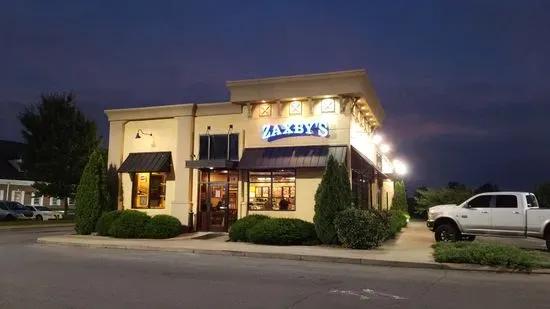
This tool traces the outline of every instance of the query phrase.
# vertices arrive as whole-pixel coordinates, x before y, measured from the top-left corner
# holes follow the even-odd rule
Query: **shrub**
[[[117,210],[113,210],[115,211],[104,212],[100,218],[99,219],[96,225],[96,230],[100,236],[110,236],[109,231],[110,228],[113,222],[119,217],[122,212],[123,211]]]
[[[281,218],[273,218],[275,219],[263,220],[247,231],[247,237],[252,242],[256,244],[277,245],[297,245],[312,244],[317,240],[315,228],[314,224],[299,219]]]
[[[407,224],[408,217],[406,213],[398,209],[393,209],[389,211],[383,211],[382,213],[384,221],[386,228],[386,238],[394,238]]]
[[[231,241],[239,241],[248,242],[249,240],[247,237],[247,231],[263,220],[270,219],[268,216],[262,215],[249,215],[238,220],[232,224],[229,233],[229,237]]]
[[[322,179],[317,189],[315,196],[315,209],[314,222],[317,235],[320,241],[326,244],[335,244],[339,241],[334,224],[334,220],[337,214],[341,211],[352,207],[352,199],[351,188],[346,167],[338,163],[333,156],[330,156]]]
[[[109,230],[109,235],[118,238],[139,238],[143,236],[146,225],[151,218],[145,213],[140,211],[134,210],[124,210],[119,216],[112,224]]]
[[[535,252],[531,252],[512,245],[502,244],[494,242],[475,242],[439,242],[434,245],[434,257],[436,262],[445,263],[460,263],[477,264],[491,266],[499,266],[517,269],[529,269],[537,267],[548,267],[548,261],[539,256]]]
[[[370,249],[378,247],[387,236],[387,219],[382,214],[375,210],[371,209],[362,210],[358,209],[348,209],[341,212],[337,215],[334,223],[337,233],[339,241],[346,247],[356,249]]]
[[[100,217],[103,211],[107,209],[109,204],[109,193],[107,187],[105,160],[102,150],[97,149],[91,154],[81,177],[77,190],[75,198],[76,203],[75,218],[75,229],[78,234],[86,235],[93,232]]]
[[[175,217],[168,215],[157,215],[153,217],[146,223],[143,236],[146,238],[160,239],[169,238],[175,237],[183,232],[182,227],[180,220]]]

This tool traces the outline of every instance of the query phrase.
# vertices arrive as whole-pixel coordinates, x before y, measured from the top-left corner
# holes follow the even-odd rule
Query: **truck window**
[[[527,202],[530,208],[531,207],[539,207],[538,201],[537,200],[535,196],[536,195],[531,194],[527,194],[529,195],[526,195]]]
[[[490,195],[482,195],[484,196],[479,196],[468,202],[469,207],[474,208],[489,208],[492,196]]]
[[[518,206],[518,201],[516,196],[514,195],[497,195],[496,198],[496,203],[495,207],[498,208],[517,208]]]

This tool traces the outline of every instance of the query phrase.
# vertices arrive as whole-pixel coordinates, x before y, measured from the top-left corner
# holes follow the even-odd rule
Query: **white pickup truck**
[[[521,237],[532,237],[546,240],[546,246],[550,252],[550,208],[540,208],[534,194],[526,192],[489,192],[475,195],[459,205],[440,205],[429,208],[427,225],[430,230],[434,232],[436,241],[445,241],[474,240],[476,236]]]

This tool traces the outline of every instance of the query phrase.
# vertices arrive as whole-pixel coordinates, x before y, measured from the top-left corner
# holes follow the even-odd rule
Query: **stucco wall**
[[[394,183],[392,180],[386,179],[383,183],[383,197],[382,195],[383,202],[382,204],[384,209],[390,209],[391,207],[394,194]]]

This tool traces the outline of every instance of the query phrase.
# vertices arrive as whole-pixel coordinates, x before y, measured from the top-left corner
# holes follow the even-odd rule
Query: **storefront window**
[[[296,184],[295,179],[296,175],[295,171],[267,171],[263,172],[257,171],[251,171],[249,174],[249,210],[259,210],[292,211],[296,210]]]
[[[136,173],[134,177],[133,203],[132,204],[133,208],[148,208],[161,209],[165,208],[166,177],[166,174],[162,173]]]
[[[227,135],[228,134],[200,135],[199,148],[199,159],[203,160],[220,159],[238,160],[238,134],[234,133]]]

